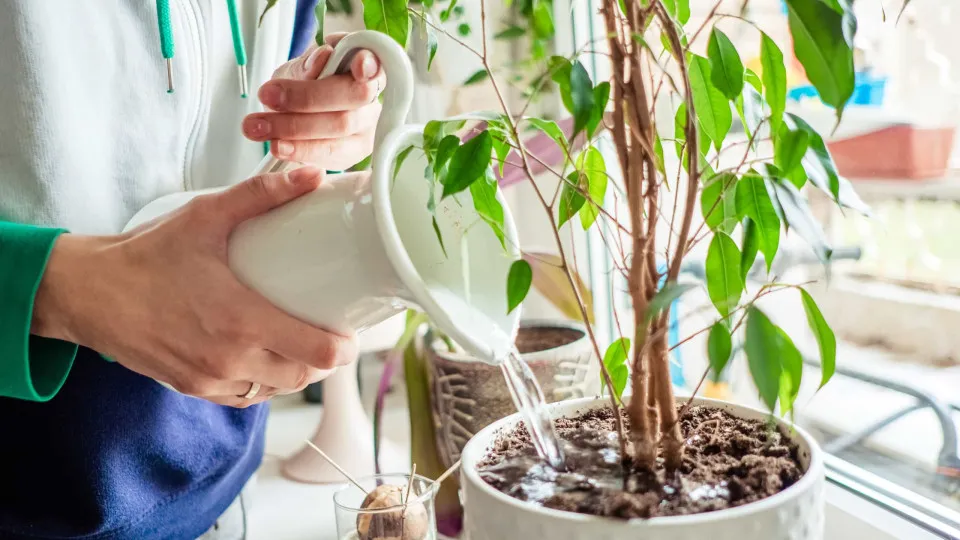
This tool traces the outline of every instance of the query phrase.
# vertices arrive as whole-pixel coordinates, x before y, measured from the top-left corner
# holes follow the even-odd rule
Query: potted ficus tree
[[[568,455],[562,467],[549,467],[537,458],[525,427],[515,414],[476,434],[463,451],[461,476],[466,532],[471,540],[515,538],[698,538],[729,539],[822,538],[823,521],[823,462],[817,442],[788,421],[803,378],[803,361],[794,341],[757,306],[757,299],[780,290],[798,295],[819,347],[823,385],[832,377],[836,354],[836,339],[810,295],[800,286],[772,281],[747,287],[744,276],[758,256],[772,263],[783,239],[800,238],[828,265],[832,253],[802,194],[805,189],[824,191],[837,205],[863,211],[863,204],[838,172],[822,137],[799,116],[785,112],[786,82],[783,54],[776,42],[741,12],[725,13],[711,0],[702,21],[690,26],[690,0],[599,0],[594,3],[607,31],[589,51],[609,63],[610,80],[593,81],[580,58],[586,51],[547,59],[547,72],[532,82],[553,81],[575,125],[569,138],[552,121],[524,115],[507,99],[486,39],[499,31],[487,16],[488,0],[477,0],[484,46],[462,50],[480,60],[485,71],[470,78],[490,85],[503,107],[499,111],[427,123],[422,145],[439,198],[469,192],[479,218],[499,234],[504,215],[495,198],[497,170],[509,165],[521,168],[534,190],[536,204],[553,228],[560,268],[573,294],[607,390],[605,396],[555,404],[552,409]],[[748,367],[766,412],[724,402],[676,397],[669,376],[667,332],[671,303],[695,286],[678,282],[685,258],[705,257],[705,288],[716,311],[716,321],[699,331],[708,335],[710,369],[722,373],[731,356],[731,334],[743,330]],[[823,102],[835,109],[838,121],[854,89],[853,38],[857,27],[849,0],[785,0],[794,53]],[[560,231],[576,225],[598,234],[627,285],[631,309],[616,316],[620,337],[609,344],[599,342],[573,270],[575,264]],[[410,33],[441,31],[429,14],[440,1],[363,0],[365,26],[387,32],[404,45]],[[567,149],[572,137],[587,137],[582,152],[568,152],[560,167],[539,167],[558,181],[554,192],[535,180],[536,157],[528,152],[521,134],[529,129],[541,131]],[[759,33],[762,74],[745,69],[736,46],[715,24],[722,19]],[[527,260],[519,259],[504,286],[511,308],[520,304],[530,288],[533,274]],[[484,129],[465,142],[462,134],[468,120],[484,121]],[[666,117],[657,105],[672,95],[680,105]],[[741,117],[744,137],[729,135],[734,113]],[[599,141],[610,141],[613,151],[605,158]],[[423,387],[412,390],[422,400]]]

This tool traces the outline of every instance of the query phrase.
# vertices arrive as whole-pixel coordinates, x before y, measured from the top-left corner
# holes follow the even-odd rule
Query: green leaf
[[[744,77],[745,82],[749,84],[759,93],[763,93],[763,87],[762,82],[759,76],[752,70],[746,67]]]
[[[592,137],[602,120],[609,99],[610,89],[610,83],[605,81],[597,85],[593,90],[594,100],[594,104],[590,119],[587,124],[587,131],[588,137]]]
[[[832,251],[828,244],[824,231],[810,209],[808,203],[794,185],[788,182],[767,180],[768,194],[771,184],[783,214],[783,218],[790,229],[796,232],[808,243],[823,263],[828,263]]]
[[[677,17],[682,26],[689,21],[691,13],[690,6],[690,0],[675,0],[677,7]]]
[[[647,309],[646,317],[648,321],[652,319],[668,308],[685,293],[693,289],[697,288],[697,285],[690,283],[681,284],[676,282],[667,282],[664,286],[659,289],[649,303]]]
[[[623,392],[626,386],[629,374],[626,362],[630,348],[630,339],[621,337],[609,345],[604,355],[603,362],[610,376],[614,386],[613,391],[618,398],[622,397]]]
[[[732,124],[732,115],[730,106],[725,96],[713,85],[710,61],[706,58],[693,54],[690,61],[689,70],[690,81],[696,113],[704,132],[719,150]]]
[[[655,154],[657,170],[662,174],[665,174],[665,160],[664,155],[663,144],[659,133],[654,133],[654,154]]]
[[[463,84],[463,86],[468,86],[476,84],[481,82],[487,79],[489,74],[485,69],[481,69],[476,72],[469,77]]]
[[[570,83],[571,76],[573,69],[573,64],[568,58],[560,56],[552,56],[548,62],[549,68],[548,72],[551,76],[552,80],[557,83],[562,103],[567,111],[572,113],[573,109],[573,102]]]
[[[451,15],[453,14],[457,4],[459,0],[452,0],[449,6],[444,10],[440,11],[440,21],[444,22],[448,21]]]
[[[681,160],[685,171],[689,165],[684,157],[684,148],[683,143],[686,139],[686,108],[685,103],[681,103],[678,107],[675,118],[675,129],[674,133],[676,153]],[[701,167],[702,171],[706,176],[708,167],[704,167],[703,158],[709,150],[710,140],[704,129],[698,127],[697,131],[698,141],[698,148],[701,155]]]
[[[397,154],[394,165],[393,176],[393,181],[395,181],[402,167],[402,165],[405,160],[414,149],[414,146],[409,146]]]
[[[318,1],[314,9],[314,15],[317,22],[317,29],[315,33],[315,41],[318,46],[322,48],[325,44],[324,35],[324,25],[327,8],[327,1]]]
[[[581,192],[585,187],[586,180],[585,175],[577,171],[573,171],[568,175],[567,180],[563,185],[560,198],[557,227],[560,228],[582,208],[586,200]]]
[[[782,52],[776,44],[765,32],[762,36],[761,49],[762,78],[765,98],[771,109],[770,124],[771,132],[776,133],[782,120],[786,104],[786,71]]]
[[[572,137],[574,137],[588,125],[593,114],[594,106],[594,97],[592,81],[582,63],[577,61],[572,64],[570,73],[569,84],[570,99],[571,107],[568,111],[574,116],[574,127]]]
[[[363,0],[363,15],[365,27],[370,30],[375,30],[388,35],[398,42],[402,47],[406,47],[409,31],[409,20],[407,12],[407,0]]]
[[[726,367],[732,353],[732,342],[730,333],[727,327],[722,321],[718,321],[712,326],[708,336],[707,349],[710,368],[713,374],[718,375],[722,373]]]
[[[431,159],[435,158],[438,146],[444,137],[459,130],[463,126],[465,122],[453,119],[441,121],[435,120],[427,122],[423,131],[423,148],[426,155]]]
[[[795,401],[799,393],[802,380],[803,364],[802,355],[787,334],[782,328],[777,328],[779,347],[779,359],[781,366],[781,376],[779,384],[780,411],[782,415],[793,414]]]
[[[836,338],[834,332],[826,321],[812,296],[804,288],[799,288],[808,323],[816,339],[820,350],[822,374],[820,388],[827,384],[835,372],[836,366]]]
[[[446,135],[440,142],[437,148],[436,154],[433,165],[435,176],[441,179],[441,183],[445,183],[442,174],[444,167],[454,154],[460,145],[460,138],[455,135]]]
[[[661,0],[661,2],[668,13],[676,19],[677,11],[676,0]]]
[[[745,85],[741,94],[735,102],[737,110],[745,129],[747,135],[752,136],[756,133],[762,121],[764,114],[764,104],[763,99],[756,89],[749,85]],[[755,137],[751,147],[755,150],[759,140]]]
[[[870,208],[858,195],[849,181],[839,175],[834,161],[820,134],[799,116],[788,113],[784,121],[808,133],[808,144],[809,148],[802,160],[802,165],[808,179],[817,187],[834,198],[839,204],[864,214],[870,214]]]
[[[525,120],[555,141],[561,148],[566,149],[568,145],[566,138],[561,128],[553,121],[534,117],[530,117]]]
[[[779,394],[782,369],[780,361],[781,343],[780,329],[770,321],[768,317],[756,307],[752,306],[748,308],[744,349],[746,353],[750,372],[762,399],[770,411],[774,410]]]
[[[787,0],[789,27],[793,39],[795,56],[804,68],[808,79],[817,90],[821,100],[836,109],[838,122],[846,105],[853,93],[855,84],[853,51],[852,43],[847,40],[847,34],[852,34],[849,25],[853,13],[842,15],[820,0]]]
[[[780,221],[766,188],[763,178],[749,173],[743,177],[737,186],[736,203],[739,213],[749,218],[754,226],[759,248],[764,255],[768,273],[778,250],[780,235]]]
[[[529,263],[523,259],[519,259],[512,263],[508,275],[507,290],[508,306],[508,314],[520,305],[528,294],[532,281],[533,276],[532,269]]]
[[[443,127],[443,123],[441,121],[434,120],[428,121],[423,130],[424,146],[425,151],[435,151],[438,144],[443,137],[442,131]]]
[[[675,115],[674,124],[674,131],[675,147],[676,153],[679,159],[683,160],[684,144],[686,137],[686,103],[681,102],[678,107]]]
[[[672,16],[677,19],[681,26],[687,23],[690,17],[690,11],[689,0],[662,0],[663,5]]]
[[[432,219],[432,226],[445,258],[448,256],[439,226],[435,216]]]
[[[498,33],[494,37],[494,39],[513,39],[521,37],[525,35],[526,31],[525,29],[515,25],[507,28]]]
[[[805,185],[807,181],[807,175],[805,170],[801,167],[798,167],[793,169],[785,175],[785,178],[791,182],[798,189],[802,189]]]
[[[552,2],[540,1],[535,3],[531,19],[531,28],[538,39],[548,39],[553,37],[555,30],[551,10]]]
[[[432,27],[427,27],[426,32],[427,38],[426,42],[428,57],[427,70],[430,70],[438,50],[439,44],[438,38]]]
[[[739,302],[744,286],[741,274],[740,262],[741,254],[734,241],[725,233],[716,231],[708,250],[706,261],[706,278],[709,297],[721,315],[727,317]]]
[[[262,25],[263,19],[267,13],[275,6],[278,0],[266,0],[266,5],[259,18],[258,22],[258,26]]]
[[[709,39],[708,50],[708,57],[711,63],[711,80],[717,89],[730,100],[734,100],[739,96],[744,85],[744,67],[736,48],[727,36],[719,28],[714,27]]]
[[[450,161],[447,176],[440,181],[444,184],[442,198],[455,194],[466,189],[475,181],[484,176],[484,172],[490,165],[493,142],[491,133],[486,130],[457,148]]]
[[[470,25],[465,23],[460,23],[457,28],[458,33],[461,37],[465,37],[470,35],[471,31]]]
[[[502,177],[504,169],[511,148],[508,142],[507,134],[495,132],[493,135],[493,149],[499,163],[499,172]]]
[[[496,180],[488,170],[484,178],[479,179],[471,184],[469,188],[475,209],[482,220],[488,224],[498,239],[502,247],[506,249],[504,229],[504,213],[502,205],[496,196],[498,187]]]
[[[588,230],[597,219],[605,199],[608,181],[605,163],[601,152],[591,145],[578,159],[577,167],[587,179],[587,192],[590,199],[580,208],[579,213],[582,226],[584,230]]]
[[[741,276],[745,283],[746,283],[749,272],[753,265],[759,249],[759,235],[756,224],[749,218],[743,218],[742,244],[743,248],[741,256]]]
[[[701,195],[701,209],[704,220],[711,230],[719,230],[728,234],[732,233],[739,221],[737,213],[736,194],[737,177],[731,173],[722,173],[705,180]]]
[[[364,158],[359,162],[348,168],[347,171],[350,172],[364,171],[369,169],[372,161],[372,154]]]
[[[786,221],[776,191],[776,183],[781,181],[781,175],[779,171],[774,165],[765,163],[758,166],[764,179],[764,184],[767,190],[768,194],[777,216],[783,225],[784,229],[789,232],[789,225]],[[760,174],[752,168],[750,173]]]
[[[785,123],[780,126],[774,142],[775,156],[774,162],[783,174],[789,174],[795,168],[799,167],[803,156],[807,153],[809,136],[806,131],[798,129],[793,131]]]

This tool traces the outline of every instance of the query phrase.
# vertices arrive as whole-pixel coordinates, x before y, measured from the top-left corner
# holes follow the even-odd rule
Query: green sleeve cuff
[[[62,386],[71,368],[78,349],[76,344],[30,335],[34,299],[54,243],[63,230],[0,222],[0,396],[35,401],[46,401],[52,398]]]

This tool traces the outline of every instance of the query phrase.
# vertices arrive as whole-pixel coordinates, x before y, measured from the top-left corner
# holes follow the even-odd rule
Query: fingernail
[[[315,167],[309,166],[305,166],[292,171],[288,173],[288,179],[291,184],[296,185],[301,185],[306,184],[313,180],[318,175],[319,171]]]
[[[379,67],[377,60],[372,54],[366,54],[362,62],[361,71],[364,78],[368,80],[373,78],[377,74]]]
[[[286,93],[281,85],[268,83],[262,87],[259,93],[260,101],[266,106],[275,109],[279,109],[283,107],[286,99]]]
[[[307,59],[304,65],[305,71],[310,72],[314,71],[315,68],[320,67],[316,65],[321,58],[321,57],[325,57],[329,52],[332,52],[332,48],[326,45],[315,50]]]
[[[289,157],[293,154],[294,150],[294,146],[292,142],[282,140],[277,142],[277,151],[278,157],[285,158]]]
[[[243,123],[243,129],[248,136],[255,138],[266,138],[269,133],[270,133],[271,127],[269,122],[261,118],[246,118]]]

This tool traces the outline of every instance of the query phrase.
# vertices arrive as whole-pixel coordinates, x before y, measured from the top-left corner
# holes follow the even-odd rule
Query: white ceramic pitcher
[[[440,187],[423,175],[428,164],[421,150],[423,126],[403,125],[413,97],[413,73],[406,52],[391,38],[375,31],[361,31],[342,38],[320,77],[348,71],[351,57],[362,48],[372,51],[379,59],[387,78],[381,118],[376,131],[371,171],[330,175],[318,189],[290,203],[241,224],[229,238],[229,266],[243,283],[260,293],[283,310],[313,325],[340,332],[362,331],[412,305],[423,309],[437,326],[478,359],[490,359],[492,352],[484,336],[461,331],[473,314],[462,307],[468,303],[512,336],[518,323],[519,310],[507,314],[506,284],[510,265],[519,255],[517,232],[510,212],[503,199],[505,250],[488,225],[480,223],[468,191],[440,201]],[[216,189],[172,194],[148,204],[127,223],[126,231],[175,209],[196,196]],[[268,155],[252,175],[294,169],[302,164],[276,160]],[[436,218],[448,256],[443,251],[435,235],[427,203],[430,189],[434,189],[437,202]],[[410,145],[418,147],[408,154],[394,180],[395,158]]]

